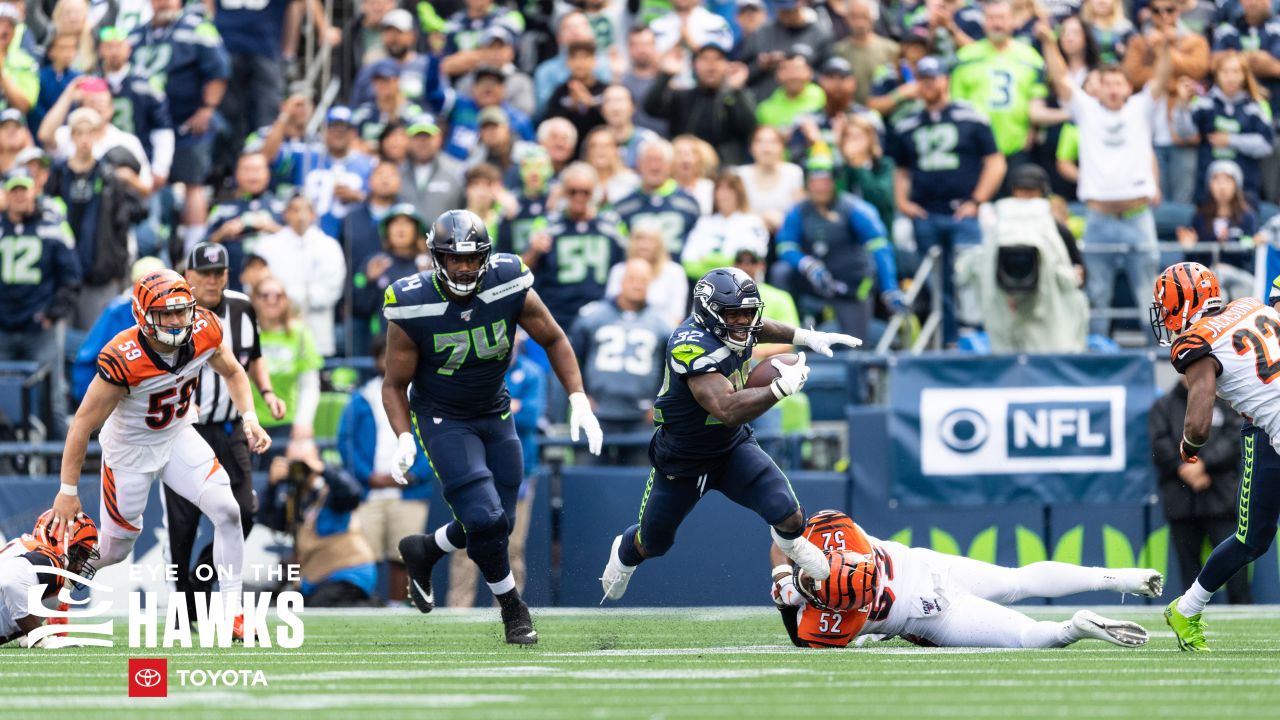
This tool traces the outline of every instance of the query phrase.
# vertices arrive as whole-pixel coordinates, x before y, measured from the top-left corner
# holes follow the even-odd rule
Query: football
[[[785,353],[770,357],[756,365],[749,374],[746,387],[751,388],[767,387],[779,374],[777,368],[773,366],[772,361],[776,359],[786,364],[793,364],[799,359],[795,353]]]

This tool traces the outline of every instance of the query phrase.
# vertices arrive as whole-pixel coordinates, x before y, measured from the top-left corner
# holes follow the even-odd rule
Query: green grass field
[[[857,649],[814,651],[791,648],[773,609],[534,611],[541,642],[530,649],[503,645],[495,610],[435,613],[425,617],[409,611],[305,612],[306,642],[299,650],[258,649],[130,651],[124,624],[117,619],[116,647],[51,651],[0,647],[0,718],[49,718],[72,706],[91,718],[305,717],[309,719],[403,717],[522,720],[613,718],[775,720],[805,715],[835,718],[1273,718],[1280,713],[1280,607],[1212,608],[1206,615],[1213,655],[1192,655],[1179,652],[1155,605],[1100,608],[1104,614],[1141,621],[1154,635],[1148,647],[1130,651],[1092,640],[1064,650],[1018,651],[922,649],[897,641]],[[169,698],[129,699],[126,695],[127,657],[169,656]],[[179,687],[177,669],[263,670],[269,687]],[[1071,613],[1065,608],[1036,608],[1034,615],[1057,619]]]

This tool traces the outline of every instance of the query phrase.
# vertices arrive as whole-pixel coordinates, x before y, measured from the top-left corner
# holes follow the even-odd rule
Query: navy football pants
[[[1242,472],[1238,495],[1237,533],[1218,545],[1210,555],[1197,579],[1202,587],[1211,592],[1217,591],[1238,571],[1265,553],[1275,538],[1280,510],[1280,457],[1272,447],[1269,436],[1258,427],[1248,423],[1242,431]]]

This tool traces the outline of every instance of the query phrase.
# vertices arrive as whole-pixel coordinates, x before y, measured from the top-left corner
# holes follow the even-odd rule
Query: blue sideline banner
[[[1152,491],[1153,475],[1146,424],[1147,412],[1155,397],[1152,353],[1143,351],[1112,355],[899,358],[889,372],[890,435],[895,456],[893,498],[906,505],[1048,502],[1136,502]]]

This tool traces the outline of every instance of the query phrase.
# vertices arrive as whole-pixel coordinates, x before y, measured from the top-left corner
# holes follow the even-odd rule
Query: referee
[[[273,393],[266,366],[261,357],[257,321],[248,297],[238,292],[226,290],[228,279],[228,251],[222,244],[202,243],[193,248],[187,259],[185,276],[199,305],[210,310],[220,318],[233,355],[244,368],[257,386],[275,419],[283,417],[286,410],[285,403]],[[256,504],[251,474],[250,452],[241,423],[222,378],[207,365],[202,369],[195,399],[200,412],[195,428],[210,446],[230,477],[231,487],[240,509],[243,533],[247,537],[253,525],[253,517]],[[194,590],[202,589],[193,586],[190,568],[192,553],[201,514],[196,506],[165,486],[163,495],[169,539],[170,561],[176,568],[175,590],[187,592],[188,610],[194,613]],[[200,564],[212,564],[212,544],[201,553]],[[197,581],[199,585],[206,586],[211,582]]]

